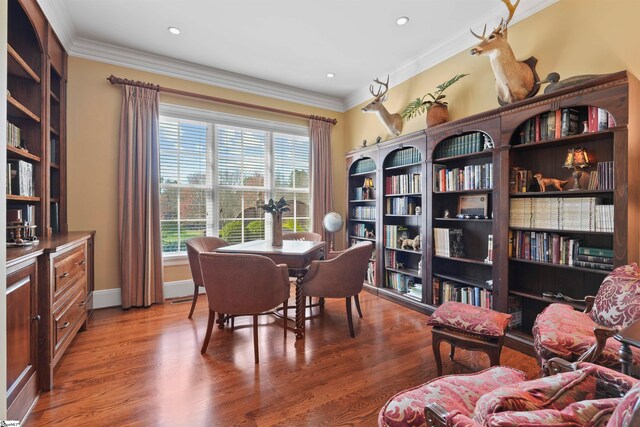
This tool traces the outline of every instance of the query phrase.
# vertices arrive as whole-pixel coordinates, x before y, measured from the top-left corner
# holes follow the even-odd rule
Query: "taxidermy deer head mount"
[[[379,85],[377,91],[374,93],[374,86],[372,83],[369,89],[374,98],[369,104],[362,108],[362,112],[371,112],[375,113],[385,126],[388,132],[396,136],[400,135],[403,126],[403,122],[400,114],[395,113],[393,114],[389,113],[382,103],[387,100],[386,94],[388,90],[389,76],[387,76],[387,80],[383,83],[378,78],[373,81]]]
[[[540,83],[534,68],[538,60],[533,56],[525,61],[517,61],[507,39],[508,26],[519,4],[520,0],[512,4],[510,0],[500,0],[508,7],[509,14],[506,20],[503,18],[498,26],[486,38],[486,23],[481,36],[470,30],[475,37],[482,41],[469,52],[473,55],[488,56],[496,79],[496,89],[500,106],[510,103],[534,96],[539,91]]]

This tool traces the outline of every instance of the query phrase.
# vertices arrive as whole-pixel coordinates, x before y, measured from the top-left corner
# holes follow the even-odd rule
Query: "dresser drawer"
[[[54,279],[54,300],[78,279],[78,278],[86,276],[86,255],[85,246],[83,245],[69,252],[54,259],[53,264],[55,278]]]
[[[84,278],[78,282],[78,286],[73,286],[73,295],[59,308],[53,314],[53,330],[54,356],[67,337],[74,337],[78,322],[83,319],[86,312],[86,297],[85,288],[86,284]]]

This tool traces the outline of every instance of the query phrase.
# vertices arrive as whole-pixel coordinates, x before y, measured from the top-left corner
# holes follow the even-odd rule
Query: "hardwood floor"
[[[148,309],[106,309],[96,311],[90,321],[88,330],[79,334],[67,351],[55,373],[55,388],[41,396],[26,425],[156,426],[271,425],[376,425],[379,409],[394,393],[435,378],[436,370],[431,344],[430,330],[425,324],[425,316],[363,292],[361,302],[364,319],[354,318],[356,337],[350,339],[343,299],[327,301],[325,312],[306,321],[307,339],[296,342],[292,332],[283,340],[281,320],[271,316],[260,316],[260,365],[254,364],[250,317],[236,318],[235,331],[214,329],[207,353],[202,357],[200,350],[206,327],[207,311],[205,298],[201,297],[193,319],[187,319],[190,302],[154,306]],[[448,360],[449,345],[442,345],[444,375],[483,369],[489,365],[487,355],[456,350],[456,363]],[[530,377],[538,376],[538,368],[534,359],[505,347],[501,363],[521,369]]]

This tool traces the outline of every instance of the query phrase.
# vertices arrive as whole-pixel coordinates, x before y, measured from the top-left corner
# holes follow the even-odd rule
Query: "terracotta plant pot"
[[[447,122],[449,118],[448,113],[448,109],[447,105],[439,104],[433,104],[427,111],[427,116],[426,120],[428,128],[434,126]]]

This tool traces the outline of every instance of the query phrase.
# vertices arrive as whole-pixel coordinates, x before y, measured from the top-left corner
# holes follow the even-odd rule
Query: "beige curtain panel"
[[[119,166],[118,183],[119,187],[118,210],[121,291],[123,308],[144,307],[163,302],[162,286],[163,282],[159,205],[159,94],[158,87],[153,85],[133,86],[124,84],[119,145]]]
[[[310,134],[311,156],[312,215],[313,231],[321,235],[323,241],[329,241],[329,235],[322,226],[323,218],[325,214],[331,212],[333,208],[331,156],[331,138],[332,124],[322,120],[313,118],[309,120]]]

